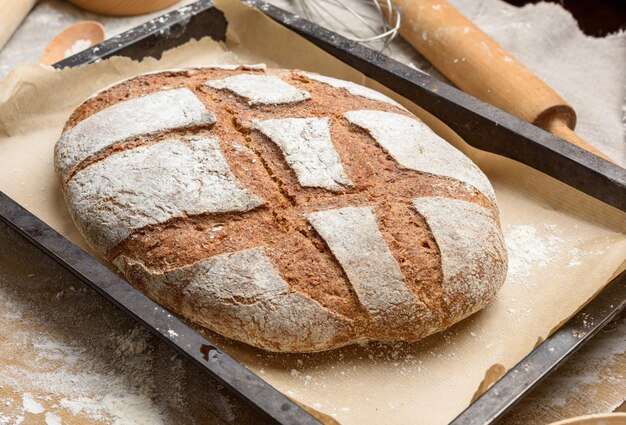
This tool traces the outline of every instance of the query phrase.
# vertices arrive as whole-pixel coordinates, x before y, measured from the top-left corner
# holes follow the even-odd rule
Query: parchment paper
[[[413,423],[442,424],[451,420],[470,403],[488,371],[490,383],[511,367],[600,290],[613,275],[623,269],[626,256],[626,215],[523,165],[469,147],[439,121],[397,95],[384,90],[401,102],[435,129],[442,136],[469,155],[489,177],[496,190],[511,261],[511,273],[495,301],[486,309],[445,332],[415,344],[374,344],[350,347],[321,354],[295,355],[270,354],[212,335],[226,351],[286,394],[347,424]],[[271,66],[302,69],[351,80],[380,90],[380,86],[249,7],[230,1],[216,1],[218,7],[225,11],[230,24],[228,42],[223,46],[207,40],[192,42],[165,54],[161,60],[147,59],[140,63],[124,58],[116,58],[80,68],[60,71],[33,65],[21,66],[0,83],[0,189],[74,242],[85,248],[85,244],[69,218],[53,170],[52,159],[53,147],[70,112],[93,92],[116,81],[149,70],[220,63],[266,63]]]

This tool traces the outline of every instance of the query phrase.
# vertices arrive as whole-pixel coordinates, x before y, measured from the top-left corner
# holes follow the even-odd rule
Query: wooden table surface
[[[251,420],[250,411],[217,385],[204,380],[168,347],[156,340],[77,281],[35,251],[6,236],[0,236],[0,301],[0,424],[27,423],[108,423],[139,411],[153,413],[168,423],[231,423]],[[626,410],[626,314],[622,314],[562,367],[545,381],[506,417],[505,424],[544,424],[565,418],[584,414]],[[49,39],[61,29],[75,21],[96,18],[104,23],[109,36],[147,20],[146,16],[131,18],[102,18],[86,14],[56,0],[42,0],[0,55],[0,79],[20,62],[35,62]],[[92,402],[98,394],[105,394],[109,399],[89,404],[89,393]],[[6,276],[20,275],[22,286]],[[54,373],[58,374],[56,387],[50,385]],[[138,423],[151,422],[148,418],[137,418]]]

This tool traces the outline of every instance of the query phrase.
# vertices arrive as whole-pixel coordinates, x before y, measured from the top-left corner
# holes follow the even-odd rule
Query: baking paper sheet
[[[441,424],[449,422],[469,404],[489,371],[489,381],[495,380],[583,305],[623,268],[626,255],[626,215],[523,165],[469,147],[439,121],[397,95],[386,91],[429,124],[442,136],[469,155],[489,177],[496,191],[510,257],[510,274],[498,297],[489,307],[447,331],[415,344],[381,343],[350,347],[325,353],[300,355],[271,354],[210,334],[224,350],[289,396],[335,418],[343,424]],[[88,249],[69,217],[53,169],[53,147],[70,112],[93,92],[122,79],[150,70],[221,63],[266,63],[270,66],[303,69],[350,80],[378,89],[379,85],[253,9],[234,1],[216,1],[217,6],[225,12],[229,23],[229,39],[224,46],[208,40],[189,43],[165,54],[161,60],[147,59],[140,63],[124,58],[115,58],[80,68],[61,71],[34,65],[21,66],[0,83],[0,189],[75,243]]]

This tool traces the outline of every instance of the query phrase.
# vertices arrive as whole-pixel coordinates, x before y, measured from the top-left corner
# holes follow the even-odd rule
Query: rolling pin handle
[[[462,90],[474,96],[516,116],[521,119],[534,124],[559,137],[609,161],[614,162],[601,152],[579,137],[573,132],[576,122],[576,115],[572,107],[550,87],[531,72],[454,7],[444,0],[394,0],[395,5],[403,15],[403,23],[400,30],[402,36],[440,71]]]
[[[540,127],[560,138],[594,154],[610,162],[615,163],[614,161],[596,148],[581,138],[571,129],[566,120],[561,117],[555,117],[555,118],[545,123],[545,126],[541,125]]]

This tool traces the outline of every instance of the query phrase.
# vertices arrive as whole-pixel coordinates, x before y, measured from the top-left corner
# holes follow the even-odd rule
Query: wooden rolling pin
[[[450,4],[442,0],[393,0],[394,5],[401,11],[403,21],[400,31],[402,36],[440,71],[461,89],[472,95],[550,132],[559,137],[611,162],[612,160],[573,132],[576,122],[576,114],[573,108],[553,90]]]
[[[3,47],[35,4],[37,0],[0,0],[0,50]]]

